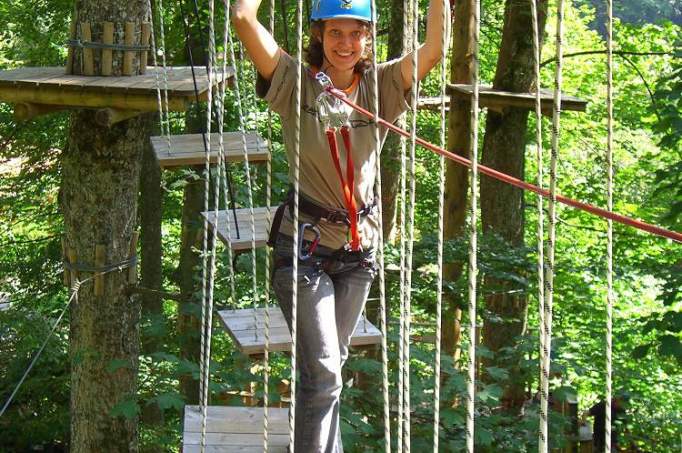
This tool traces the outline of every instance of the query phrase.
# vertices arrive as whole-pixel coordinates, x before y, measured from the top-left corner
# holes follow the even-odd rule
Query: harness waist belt
[[[351,221],[347,210],[331,208],[320,205],[302,194],[299,194],[299,211],[308,216],[313,218],[316,225],[321,219],[331,223],[351,225]],[[294,191],[290,190],[285,201],[277,208],[274,215],[268,240],[268,245],[274,247],[284,214],[284,210],[288,207],[293,217]],[[376,200],[372,203],[364,206],[357,211],[356,219],[358,220],[370,214],[376,205]]]

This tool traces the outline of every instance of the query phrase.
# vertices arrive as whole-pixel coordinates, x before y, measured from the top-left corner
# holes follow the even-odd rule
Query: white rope
[[[373,125],[374,145],[376,152],[375,170],[376,174],[376,204],[378,208],[378,219],[379,223],[377,253],[376,258],[379,270],[379,311],[381,338],[382,372],[383,414],[384,424],[384,453],[390,453],[391,449],[390,428],[390,402],[388,368],[388,351],[387,340],[386,307],[384,255],[383,215],[380,138],[378,124],[375,120]],[[379,96],[377,62],[377,17],[376,0],[371,0],[372,33],[372,56],[373,60],[372,69],[371,104],[372,114],[379,116]]]
[[[171,151],[170,123],[169,114],[168,91],[168,81],[165,50],[165,39],[163,17],[163,5],[162,0],[158,0],[158,7],[161,47],[157,49],[155,36],[153,14],[151,17],[151,49],[154,71],[157,99],[157,103],[160,119],[161,133],[166,139],[167,154],[170,155]],[[163,84],[163,89],[159,78],[157,52],[160,54],[162,62],[162,70],[161,72]],[[151,0],[149,0],[147,4],[152,12]]]
[[[404,416],[403,447],[405,452],[409,453],[411,448],[411,424],[410,371],[410,346],[411,322],[411,295],[414,235],[414,223],[416,196],[416,139],[417,117],[417,102],[419,94],[418,63],[418,27],[419,13],[418,4],[415,0],[413,7],[412,52],[412,63],[413,67],[412,78],[412,103],[411,107],[412,113],[411,119],[409,169],[410,177],[409,200],[407,220],[408,224],[407,234],[406,279],[405,310],[405,332],[403,338],[404,344],[403,348],[404,358],[404,407]]]
[[[548,414],[549,381],[551,374],[551,352],[553,301],[554,289],[553,283],[554,277],[554,260],[556,229],[556,171],[559,147],[561,100],[562,64],[563,14],[563,0],[558,0],[557,7],[556,54],[556,61],[554,101],[552,128],[552,141],[549,177],[549,188],[550,194],[548,206],[549,214],[549,223],[547,247],[545,255],[545,296],[543,324],[543,347],[542,367],[543,379],[541,393],[541,411],[545,425]],[[544,449],[540,453],[546,453],[548,449],[548,442],[546,437],[544,443]],[[547,434],[547,427],[543,426],[545,434]]]
[[[269,448],[269,382],[270,370],[269,359],[270,337],[270,315],[269,311],[270,293],[270,250],[266,246],[265,255],[265,273],[264,296],[265,318],[264,335],[263,384],[264,389],[263,394],[263,452],[267,453]],[[266,213],[267,225],[271,226],[272,161],[273,146],[272,145],[272,112],[268,108],[267,113],[268,120],[267,125],[268,149],[268,155],[266,163]],[[275,27],[275,0],[270,0],[269,5],[269,31],[274,37]],[[268,237],[270,232],[268,226]]]
[[[474,421],[475,399],[476,359],[477,324],[477,278],[478,274],[477,251],[478,195],[478,137],[479,89],[479,47],[480,25],[480,0],[476,0],[473,12],[474,16],[473,69],[472,79],[473,90],[471,106],[471,121],[470,125],[471,145],[470,149],[471,171],[470,175],[471,197],[470,230],[469,261],[468,279],[469,299],[468,307],[469,317],[469,336],[467,398],[466,441],[468,453],[474,453]]]
[[[612,330],[614,301],[613,278],[613,222],[609,219],[607,223],[607,309],[606,332],[606,384],[605,407],[605,452],[611,453],[612,414],[611,408],[612,394],[612,388],[613,334]],[[614,119],[613,111],[613,17],[612,0],[606,0],[608,21],[607,28],[607,144],[607,154],[606,158],[607,168],[607,207],[608,211],[613,211],[613,123]]]
[[[246,136],[244,125],[244,111],[242,105],[242,101],[239,82],[239,77],[234,77],[234,87],[238,118],[239,118],[239,130],[241,141],[244,166],[246,177],[247,195],[249,210],[249,218],[251,234],[252,277],[253,309],[254,335],[258,337],[257,305],[258,297],[257,270],[255,226],[255,220],[253,196],[253,191]],[[232,65],[237,66],[237,61],[235,56],[233,39],[231,33],[227,33],[230,61]],[[226,7],[229,11],[230,4],[230,0],[226,0]]]
[[[439,163],[438,233],[437,258],[436,313],[435,352],[434,381],[434,403],[433,448],[434,453],[439,451],[440,392],[441,354],[441,343],[442,331],[441,327],[442,317],[443,266],[444,228],[444,220],[445,212],[444,208],[445,188],[445,157],[440,155]],[[445,149],[446,143],[446,94],[445,90],[446,84],[447,56],[448,44],[446,40],[449,35],[448,30],[451,26],[447,22],[446,8],[450,8],[447,2],[443,7],[442,18],[443,23],[441,44],[442,48],[441,61],[440,84],[440,147]]]
[[[202,262],[202,321],[200,370],[201,374],[200,390],[201,394],[200,404],[201,410],[201,452],[205,452],[206,442],[206,425],[210,368],[212,326],[213,292],[215,276],[216,240],[217,234],[211,234],[210,250],[208,242],[208,219],[204,218],[203,227]],[[206,67],[208,87],[207,94],[206,129],[205,138],[206,150],[205,154],[204,195],[204,212],[209,212],[210,180],[210,161],[213,90],[215,51],[214,20],[214,0],[209,0],[208,34],[209,32],[208,55]],[[215,214],[217,224],[217,202]]]
[[[292,338],[291,365],[291,399],[289,417],[290,450],[294,453],[295,435],[295,426],[297,359],[297,322],[298,290],[299,232],[299,218],[300,170],[301,124],[301,114],[302,81],[303,39],[303,0],[298,0],[297,5],[296,18],[297,40],[296,63],[296,83],[294,95],[295,102],[294,115],[294,151],[293,168],[294,186],[293,221],[293,258],[292,299],[292,312],[291,316],[292,324],[291,332]]]
[[[540,415],[539,448],[541,452],[547,451],[548,443],[547,394],[541,390],[548,375],[544,369],[544,353],[545,349],[544,326],[545,309],[544,296],[544,223],[543,197],[537,196],[537,242],[538,264],[537,270],[538,275],[539,328],[540,378]],[[537,186],[543,188],[543,153],[542,130],[541,85],[540,65],[541,51],[539,41],[539,30],[537,4],[536,0],[530,0],[533,34],[534,70],[536,83],[535,100],[536,146]]]

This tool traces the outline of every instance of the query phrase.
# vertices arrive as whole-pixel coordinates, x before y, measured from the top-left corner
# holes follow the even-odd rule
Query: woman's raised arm
[[[445,43],[448,44],[451,23],[450,16],[450,4],[449,0],[430,0],[427,15],[427,25],[425,41],[418,49],[418,80],[423,79],[428,73],[440,60],[442,56],[442,36],[445,32]],[[410,89],[412,85],[413,61],[412,51],[402,56],[401,68],[404,90]]]
[[[234,28],[239,38],[243,44],[260,75],[267,80],[270,80],[277,66],[281,51],[273,37],[269,32],[258,20],[257,13],[261,0],[237,0],[232,8],[232,13],[231,17]]]

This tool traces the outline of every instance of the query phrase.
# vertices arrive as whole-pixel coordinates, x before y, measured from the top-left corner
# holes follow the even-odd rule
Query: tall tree
[[[125,292],[128,282],[128,272],[113,272],[104,277],[103,295],[95,296],[92,283],[81,286],[77,301],[71,305],[70,351],[72,372],[71,387],[71,451],[76,452],[90,452],[105,449],[111,452],[136,452],[138,447],[137,419],[134,415],[126,417],[117,415],[114,409],[133,404],[136,393],[139,345],[139,301]],[[109,129],[97,124],[90,110],[78,110],[72,114],[69,135],[69,143],[62,156],[62,171],[61,204],[64,220],[66,244],[74,252],[77,262],[84,265],[94,265],[95,245],[104,245],[106,264],[119,263],[129,257],[131,240],[136,223],[138,190],[141,154],[149,136],[150,122],[148,116],[141,116],[121,122]],[[140,24],[150,18],[147,0],[77,0],[75,4],[75,19],[99,25],[105,20],[119,24],[134,22],[139,30]],[[122,52],[114,52],[114,75],[121,75]]]
[[[450,79],[452,83],[466,84],[471,83],[473,76],[474,35],[475,25],[473,14],[474,8],[474,0],[455,1],[454,10],[454,22],[452,30],[452,54]],[[468,169],[450,160],[446,160],[446,167],[444,237],[446,241],[462,238],[465,223],[468,194]],[[448,122],[448,150],[467,157],[470,144],[470,102],[456,101],[451,98]],[[445,309],[442,320],[442,351],[457,359],[461,329],[460,326],[463,300],[460,294],[446,290],[444,294]],[[448,262],[444,264],[443,274],[444,280],[453,284],[461,277],[463,262]]]
[[[531,5],[530,0],[506,0],[502,39],[493,86],[496,89],[513,92],[527,92],[534,88],[535,82]],[[482,159],[483,164],[520,179],[524,179],[524,161],[529,110],[507,106],[502,112],[489,110],[487,116]],[[493,352],[510,346],[510,340],[522,334],[526,313],[527,300],[525,296],[511,290],[516,289],[513,282],[486,275],[484,285],[486,309],[493,314],[484,321],[483,334],[483,344]],[[481,218],[484,233],[498,235],[512,247],[524,246],[524,195],[522,190],[482,175],[481,180]],[[519,409],[524,399],[524,383],[517,364],[521,357],[516,357],[504,365],[510,367],[511,376],[503,397],[508,407]],[[547,0],[539,0],[538,5],[538,27],[542,38],[546,18]]]

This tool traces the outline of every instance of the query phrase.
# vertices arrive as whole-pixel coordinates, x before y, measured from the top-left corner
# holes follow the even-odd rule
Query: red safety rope
[[[344,178],[341,166],[335,128],[326,128],[326,133],[328,140],[333,162],[340,180],[344,196],[344,200],[350,222],[351,240],[350,244],[351,250],[356,251],[360,250],[360,238],[358,230],[358,224],[357,205],[354,193],[354,165],[352,155],[349,127],[344,125],[340,130],[346,150],[346,178]]]
[[[682,234],[623,215],[557,194],[555,199],[561,203],[625,225],[682,243]],[[483,174],[516,187],[533,192],[545,198],[550,198],[549,191],[488,167],[478,164],[478,171]],[[342,92],[331,87],[326,89],[331,94],[345,103],[358,112],[397,133],[406,137],[411,136],[408,132],[392,124],[350,101]],[[471,164],[470,160],[439,147],[417,137],[416,141],[422,146],[434,152],[469,168]]]

